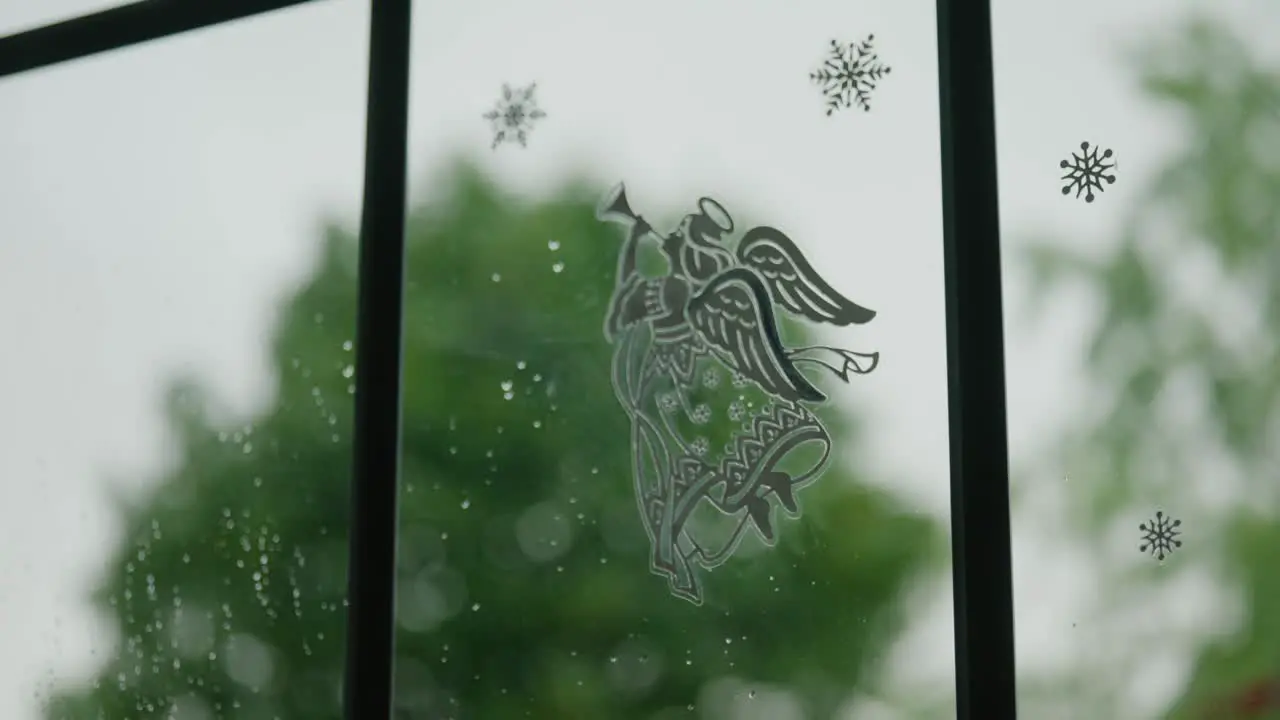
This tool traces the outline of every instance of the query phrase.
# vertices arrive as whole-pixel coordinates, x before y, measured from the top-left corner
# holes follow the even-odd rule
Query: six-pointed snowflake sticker
[[[527,146],[528,134],[532,129],[534,121],[547,117],[546,113],[539,108],[535,97],[536,83],[532,83],[526,87],[513,89],[507,83],[502,86],[502,95],[493,109],[482,116],[491,122],[494,133],[492,148],[496,149],[503,142],[517,142],[523,147]]]
[[[1181,520],[1177,520],[1165,515],[1161,511],[1157,511],[1154,519],[1146,523],[1139,524],[1139,528],[1143,533],[1142,543],[1140,547],[1140,552],[1149,552],[1153,556],[1162,561],[1177,548],[1182,547],[1182,542],[1176,538],[1180,535]]]
[[[1082,152],[1078,154],[1073,153],[1071,159],[1060,161],[1060,168],[1068,170],[1061,179],[1068,182],[1062,189],[1063,196],[1069,194],[1074,187],[1078,199],[1085,192],[1085,201],[1091,203],[1095,200],[1094,189],[1101,193],[1104,189],[1103,180],[1112,185],[1116,179],[1114,174],[1104,174],[1117,166],[1115,162],[1108,163],[1104,161],[1112,158],[1113,152],[1110,148],[1099,154],[1099,146],[1091,147],[1089,142],[1083,142],[1080,147]]]
[[[810,73],[810,79],[820,86],[826,99],[826,115],[830,115],[840,108],[857,106],[866,111],[870,110],[870,93],[876,88],[878,80],[890,73],[891,67],[881,64],[873,49],[874,35],[868,35],[866,41],[844,45],[833,39],[827,57],[820,68]]]

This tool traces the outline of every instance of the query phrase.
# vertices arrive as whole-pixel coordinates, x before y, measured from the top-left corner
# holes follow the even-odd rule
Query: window
[[[366,5],[342,1],[283,12],[32,72],[0,81],[0,155],[5,158],[0,206],[0,321],[9,347],[0,420],[7,450],[2,455],[0,593],[0,716],[18,719],[339,717],[344,640],[356,297],[355,231],[365,103]]]
[[[1271,719],[1280,716],[1280,667],[1274,551],[1277,543],[1275,474],[1277,290],[1275,191],[1280,185],[1280,94],[1272,38],[1280,28],[1280,12],[1262,4],[1157,4],[1127,8],[1037,7],[995,2],[994,25],[1006,298],[1009,315],[1009,385],[1020,713],[1031,717]]]
[[[871,19],[840,8],[744,10],[734,3],[656,3],[639,13],[619,4],[571,8],[562,2],[499,2],[416,7],[413,42],[400,559],[398,606],[397,708],[427,718],[449,706],[462,715],[502,717],[721,718],[889,717],[895,712],[954,713],[949,556],[945,338],[934,14],[923,1]],[[820,86],[807,77],[831,55],[832,25],[856,34],[840,40],[880,53],[881,87],[869,92],[871,113],[856,105],[830,114]],[[714,322],[754,282],[769,297],[736,322],[778,322],[787,348],[772,349],[742,324],[717,330]],[[786,351],[815,361],[794,363],[798,381],[773,382],[773,363],[793,364]],[[770,289],[769,263],[783,263],[797,274]],[[660,38],[663,53],[642,51]]]
[[[408,0],[330,1],[241,21],[293,2],[253,0],[202,5],[153,0],[0,39],[0,77],[29,110],[19,129],[58,138],[65,153],[99,130],[95,92],[168,73],[169,120],[138,108],[128,169],[152,187],[140,220],[115,207],[125,232],[155,239],[130,268],[169,262],[192,275],[172,290],[205,300],[229,246],[248,273],[222,278],[228,290],[187,343],[130,370],[153,383],[186,362],[212,378],[245,361],[247,336],[264,351],[258,388],[176,387],[155,433],[171,432],[173,461],[117,512],[132,520],[100,600],[113,609],[121,640],[82,660],[84,689],[60,671],[42,680],[45,717],[436,717],[457,714],[544,717],[1008,717],[1013,701],[1002,364],[983,356],[1001,343],[986,9],[960,16],[947,0],[861,14],[839,6],[785,11],[666,3],[636,11],[498,2],[457,9],[419,3],[410,27]],[[43,214],[51,194],[15,191],[13,219],[53,238],[83,237],[85,217]],[[188,657],[187,625],[152,611],[217,601],[219,592],[241,593],[213,608],[215,650]],[[364,43],[349,33],[369,20],[365,179],[359,223],[353,218]],[[162,544],[180,574],[201,552],[226,565],[172,584],[163,572],[138,573]],[[66,81],[74,115],[53,112],[56,79],[107,67],[89,87]],[[234,234],[241,245],[202,242],[203,263],[171,240],[185,226],[192,237]],[[157,343],[184,339],[141,313],[122,315]],[[271,212],[275,242],[246,242],[241,227]],[[20,326],[38,339],[60,320],[53,314]],[[865,71],[855,92],[837,74],[856,62]],[[123,153],[130,137],[112,135],[96,154]],[[188,201],[164,212],[156,194],[182,191]],[[184,116],[204,132],[165,140]],[[316,584],[277,581],[279,564]],[[51,178],[58,168],[22,164],[19,172]],[[20,268],[38,268],[39,251],[23,248]],[[94,253],[127,252],[125,242],[92,245]],[[217,63],[196,56],[226,39]],[[145,596],[148,616],[118,604]],[[222,324],[240,343],[211,339]]]

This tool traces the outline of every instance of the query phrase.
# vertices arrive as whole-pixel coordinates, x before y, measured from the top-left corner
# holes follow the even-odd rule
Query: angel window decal
[[[877,313],[847,300],[820,276],[789,237],[773,227],[761,226],[745,231],[733,250],[723,239],[735,229],[732,218],[720,203],[707,197],[669,233],[661,235],[631,209],[621,182],[600,201],[596,218],[629,227],[619,257],[615,287],[604,322],[604,334],[614,347],[612,377],[615,395],[631,421],[632,477],[638,508],[651,544],[650,571],[667,578],[672,594],[699,605],[704,599],[699,573],[728,561],[751,528],[770,547],[776,542],[775,504],[794,518],[801,514],[797,490],[815,480],[827,466],[832,442],[826,428],[809,407],[828,398],[801,367],[824,369],[843,382],[875,370],[880,356],[825,346],[788,347],[779,329],[776,309],[811,322],[842,326],[867,324]],[[655,240],[666,262],[666,273],[658,278],[639,271],[637,254],[644,239]]]

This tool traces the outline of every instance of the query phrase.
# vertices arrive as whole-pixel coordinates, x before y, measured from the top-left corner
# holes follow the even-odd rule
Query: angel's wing
[[[758,384],[766,391],[789,400],[822,401],[826,396],[806,379],[787,358],[779,334],[766,287],[754,270],[738,267],[726,271],[713,279],[707,287],[689,302],[687,314],[691,325],[729,367]]]
[[[737,249],[738,260],[743,265],[753,268],[761,274],[773,299],[788,311],[814,321],[843,326],[866,323],[875,317],[875,312],[855,304],[842,296],[823,279],[806,259],[794,243],[782,232],[772,227],[760,226],[745,233]]]

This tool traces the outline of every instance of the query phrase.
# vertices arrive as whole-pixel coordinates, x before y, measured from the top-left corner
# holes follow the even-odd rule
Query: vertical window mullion
[[[1016,717],[1008,457],[1007,442],[999,222],[997,188],[992,50],[989,0],[937,0],[948,347],[957,706],[960,720],[1001,720]]]
[[[348,592],[348,628],[344,699],[347,720],[391,719],[393,691],[398,473],[400,446],[407,147],[411,0],[371,0],[371,19],[365,171],[360,236],[354,445]]]

